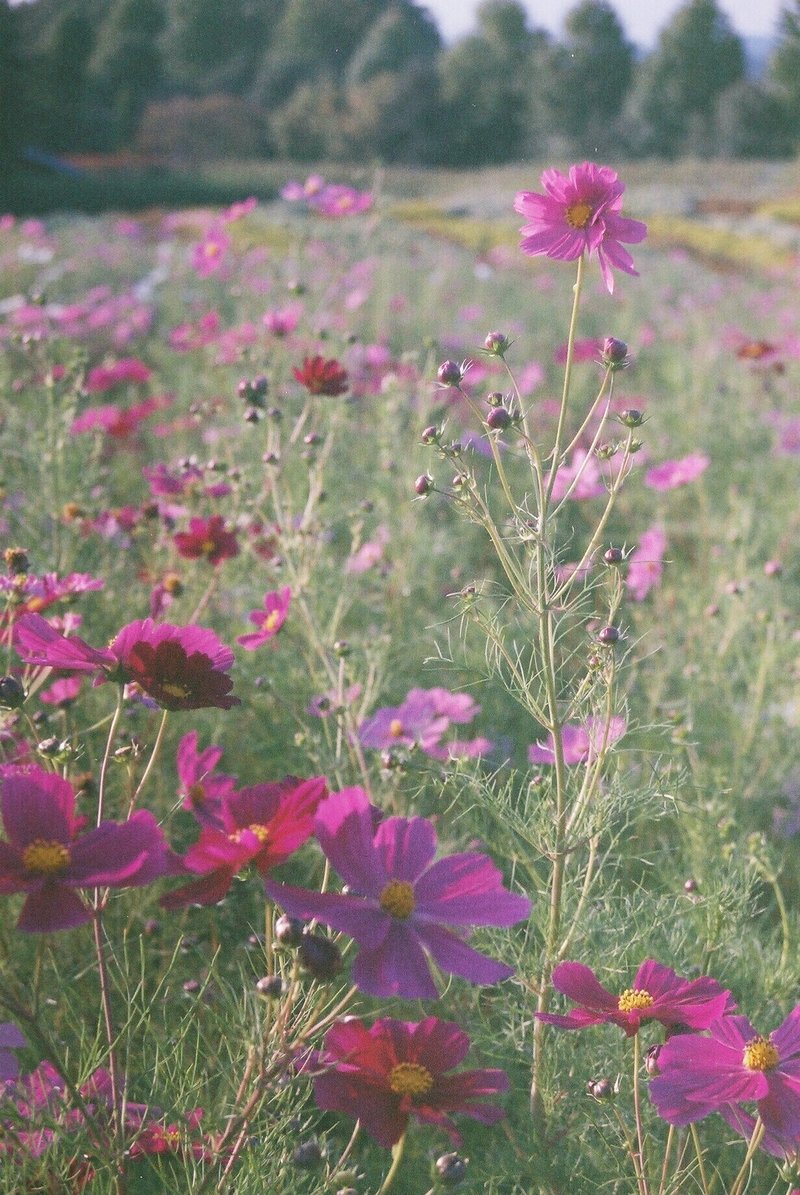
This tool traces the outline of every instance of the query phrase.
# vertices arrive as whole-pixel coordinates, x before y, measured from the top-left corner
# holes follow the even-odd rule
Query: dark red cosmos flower
[[[136,684],[161,707],[172,711],[213,707],[228,709],[241,701],[230,693],[233,683],[226,671],[235,663],[232,650],[224,645],[210,629],[197,626],[178,627],[170,624],[155,624],[151,619],[137,620],[123,627],[107,649],[94,649],[78,636],[66,637],[58,633],[40,615],[28,614],[16,624],[14,643],[19,656],[27,663],[56,668],[67,673],[83,672],[100,674],[102,679]]]
[[[304,357],[301,368],[292,368],[295,379],[306,387],[310,394],[315,395],[336,396],[344,394],[349,386],[348,376],[344,367],[335,359],[326,359],[319,355]]]
[[[235,875],[251,863],[262,877],[287,858],[309,838],[313,830],[315,813],[321,801],[329,795],[324,777],[301,780],[295,777],[287,777],[281,781],[257,785],[223,795],[216,812],[217,824],[203,823],[200,837],[181,860],[184,870],[199,878],[162,897],[161,904],[169,909],[191,904],[214,904],[226,895]]]
[[[215,567],[225,559],[235,557],[239,552],[239,546],[235,535],[226,529],[221,515],[214,515],[207,519],[193,517],[190,521],[189,531],[176,534],[173,538],[179,554],[186,559],[196,559],[205,558]]]
[[[358,1119],[367,1133],[382,1146],[389,1148],[403,1137],[411,1117],[443,1129],[459,1145],[459,1135],[448,1114],[458,1112],[486,1124],[494,1124],[506,1115],[500,1107],[476,1101],[509,1089],[507,1073],[498,1069],[479,1069],[453,1072],[469,1051],[470,1039],[458,1025],[429,1017],[416,1024],[383,1017],[368,1028],[359,1018],[346,1018],[329,1029],[319,1061],[329,1068],[314,1079],[315,1099],[320,1109],[341,1112]]]

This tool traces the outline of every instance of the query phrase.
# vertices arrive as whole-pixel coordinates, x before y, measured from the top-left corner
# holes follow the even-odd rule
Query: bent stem
[[[753,1157],[760,1145],[765,1132],[765,1127],[759,1115],[756,1120],[743,1163],[729,1191],[729,1195],[741,1195],[746,1186]]]

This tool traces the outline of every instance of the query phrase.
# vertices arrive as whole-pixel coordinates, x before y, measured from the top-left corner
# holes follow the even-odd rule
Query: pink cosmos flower
[[[265,783],[222,795],[219,807],[219,824],[203,823],[200,837],[181,859],[184,871],[200,877],[161,898],[161,904],[170,910],[189,904],[215,904],[226,895],[236,874],[252,863],[262,877],[296,851],[311,835],[318,806],[328,795],[325,779],[320,777],[304,780],[288,777],[279,782]]]
[[[180,740],[176,754],[176,764],[179,782],[179,794],[183,799],[182,807],[193,815],[202,825],[207,824],[223,828],[222,808],[224,799],[235,791],[235,777],[215,771],[223,753],[222,749],[213,745],[202,751],[198,751],[198,731],[191,731]]]
[[[608,491],[604,481],[599,461],[595,455],[589,456],[585,449],[576,449],[569,464],[561,465],[556,475],[552,493],[552,501],[559,502],[565,497],[571,486],[575,483],[570,495],[571,500],[586,500],[606,495]]]
[[[517,194],[513,209],[529,221],[521,230],[521,250],[529,256],[545,255],[556,260],[574,260],[586,253],[590,256],[596,252],[604,282],[610,294],[614,288],[613,267],[632,275],[637,275],[631,256],[621,243],[640,243],[647,234],[646,224],[621,216],[624,186],[611,168],[586,162],[571,166],[568,177],[553,169],[545,171],[540,179],[546,195],[525,191]]]
[[[63,708],[67,708],[78,698],[82,685],[82,680],[80,676],[73,676],[57,680],[45,690],[40,691],[39,696],[43,702]]]
[[[659,465],[649,469],[645,475],[644,483],[647,487],[661,492],[670,490],[690,483],[698,478],[706,469],[710,463],[709,457],[702,453],[694,453],[680,459],[666,461]]]
[[[604,342],[602,338],[585,338],[575,340],[573,347],[573,363],[580,363],[590,361],[599,361]],[[554,360],[556,364],[562,365],[566,363],[568,346],[567,342],[563,342],[556,349],[554,353]]]
[[[607,722],[605,718],[591,716],[583,724],[567,723],[561,728],[564,762],[568,765],[594,761],[600,752],[606,749],[623,737],[627,729],[626,718],[619,716],[614,716]],[[528,749],[528,761],[533,764],[555,764],[555,752],[553,736],[549,734],[545,740],[538,741]]]
[[[13,1051],[25,1047],[27,1043],[24,1036],[17,1026],[9,1022],[2,1022],[0,1026],[0,1083],[15,1079],[19,1071],[18,1061]]]
[[[126,408],[111,403],[87,408],[73,422],[70,428],[70,435],[77,435],[94,431],[102,431],[116,441],[130,440],[135,434],[140,424],[154,413],[163,409],[171,400],[164,396],[150,398]]]
[[[198,626],[178,627],[166,623],[157,625],[151,619],[137,620],[123,627],[107,649],[94,649],[78,636],[66,637],[54,630],[46,620],[36,614],[27,614],[16,624],[14,641],[17,652],[25,663],[52,667],[68,673],[83,672],[100,674],[102,679],[136,684],[163,709],[183,710],[213,707],[228,709],[241,702],[230,693],[233,683],[227,672],[234,662],[233,651],[221,643],[213,631]]]
[[[242,201],[237,201],[230,205],[222,214],[222,219],[224,223],[230,223],[240,219],[252,213],[258,207],[258,200],[256,196],[251,196]]]
[[[96,828],[80,835],[75,810],[75,793],[69,782],[36,766],[0,768],[0,802],[6,839],[0,841],[0,890],[1,894],[26,893],[26,899],[16,928],[24,932],[48,932],[71,928],[91,919],[91,910],[78,896],[76,888],[143,886],[165,873],[167,864],[167,845],[152,813],[137,810],[126,823],[103,822]]]
[[[333,184],[328,184],[308,198],[308,206],[325,217],[336,219],[356,215],[368,210],[374,205],[374,197],[371,193],[358,190],[347,185]]]
[[[239,546],[235,534],[226,529],[222,515],[213,515],[207,519],[199,518],[191,518],[188,532],[177,533],[173,538],[178,554],[187,559],[205,559],[214,566],[220,564],[223,560],[235,557],[239,552]]]
[[[443,971],[459,975],[477,984],[493,984],[511,975],[514,969],[491,959],[469,947],[461,934],[467,926],[509,926],[529,915],[529,898],[506,891],[499,871],[487,856],[471,852],[434,860],[437,843],[434,825],[425,818],[389,818],[374,827],[374,810],[362,789],[352,787],[328,799],[317,812],[314,831],[328,859],[349,887],[348,893],[318,893],[267,882],[267,893],[293,917],[317,920],[356,939],[360,947],[352,972],[353,982],[368,995],[436,999],[438,994],[426,957],[426,951]]]
[[[303,313],[303,304],[298,302],[290,304],[285,307],[268,311],[264,315],[262,321],[265,328],[278,338],[287,336],[295,330]]]
[[[626,591],[630,599],[637,602],[643,601],[649,592],[660,583],[663,572],[664,555],[666,548],[666,536],[662,526],[654,525],[641,536],[638,546],[629,556],[627,562],[627,573],[625,581]]]
[[[352,1016],[333,1025],[325,1037],[320,1061],[327,1069],[314,1080],[314,1095],[320,1109],[345,1113],[360,1121],[363,1128],[377,1143],[388,1149],[402,1139],[411,1117],[444,1130],[456,1146],[462,1141],[449,1115],[459,1112],[486,1125],[497,1123],[506,1114],[499,1107],[481,1102],[485,1098],[508,1090],[509,1082],[505,1072],[498,1069],[455,1070],[469,1051],[470,1039],[458,1025],[430,1017],[416,1024],[383,1017],[369,1027],[361,1020]]]
[[[325,185],[324,177],[316,174],[311,174],[304,184],[291,180],[285,184],[280,193],[283,199],[290,202],[297,202],[309,199],[321,191]]]
[[[413,688],[400,706],[382,708],[362,723],[359,729],[359,736],[364,746],[381,750],[397,746],[411,747],[418,746],[427,754],[434,754],[451,722],[468,723],[480,712],[480,708],[467,693],[456,694],[440,687],[429,690]]]
[[[629,1037],[637,1033],[643,1020],[656,1020],[666,1027],[684,1026],[694,1029],[705,1029],[732,1006],[730,992],[722,989],[715,979],[703,977],[691,981],[680,978],[674,971],[652,960],[646,960],[638,969],[632,985],[618,995],[603,987],[589,967],[577,962],[563,962],[555,968],[552,978],[554,988],[579,1005],[566,1015],[536,1013],[537,1018],[547,1023],[568,1029],[580,1029],[597,1024],[612,1023],[619,1025]]]
[[[143,383],[148,381],[152,375],[152,371],[141,361],[135,358],[124,358],[110,364],[92,368],[87,375],[85,386],[87,393],[95,393],[107,391],[118,385],[129,383]]]
[[[795,1154],[800,1146],[800,1005],[786,1017],[780,1026],[767,1037],[759,1035],[745,1016],[725,1016],[708,1025],[709,1036],[681,1035],[670,1037],[658,1054],[658,1074],[649,1085],[651,1098],[660,1116],[671,1124],[687,1125],[717,1110],[738,1133],[750,1137],[756,1119],[738,1106],[742,1103],[752,1103],[767,1130],[761,1148],[778,1157]]]
[[[345,564],[345,571],[350,574],[361,574],[378,565],[384,556],[385,549],[390,540],[390,533],[388,527],[382,525],[377,528],[374,538],[361,545],[361,547],[348,558]]]
[[[222,267],[231,244],[231,240],[220,224],[213,224],[206,232],[203,239],[194,246],[192,254],[192,266],[199,277],[207,277],[216,272]]]
[[[19,619],[26,613],[39,613],[62,600],[69,600],[78,595],[103,589],[106,581],[84,573],[72,573],[60,578],[56,573],[41,574],[25,573],[0,576],[0,594],[7,608],[0,621]]]
[[[237,643],[249,651],[253,651],[275,637],[281,629],[287,617],[292,595],[291,588],[287,586],[278,591],[267,592],[264,596],[262,609],[250,612],[249,619],[259,630],[237,637]]]

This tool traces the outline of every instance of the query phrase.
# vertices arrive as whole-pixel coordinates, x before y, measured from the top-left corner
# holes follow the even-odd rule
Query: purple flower
[[[27,1043],[24,1036],[17,1026],[9,1022],[0,1023],[0,1083],[15,1079],[19,1072],[18,1062],[13,1051],[24,1047]]]
[[[590,256],[596,251],[604,282],[610,294],[614,288],[613,267],[632,275],[636,274],[631,256],[620,242],[639,243],[646,237],[647,229],[643,223],[621,216],[623,185],[612,168],[587,162],[571,166],[568,177],[553,169],[545,171],[540,179],[546,195],[524,191],[517,194],[513,209],[529,221],[522,229],[521,252],[531,256],[544,255],[557,260],[574,260],[586,253]]]
[[[24,932],[47,932],[71,928],[90,920],[91,911],[74,890],[83,888],[143,886],[165,873],[167,865],[167,845],[152,813],[138,810],[126,823],[103,822],[95,829],[79,835],[79,822],[75,815],[75,794],[69,782],[36,766],[10,766],[0,769],[0,802],[6,839],[0,841],[0,894],[26,893],[26,899],[16,928]]]
[[[435,999],[438,995],[425,954],[429,954],[442,970],[481,984],[492,984],[508,977],[514,970],[473,950],[452,927],[509,926],[529,915],[529,898],[510,893],[502,886],[500,872],[486,855],[465,853],[434,860],[437,842],[433,824],[425,818],[390,817],[374,828],[374,810],[362,789],[352,788],[330,798],[318,810],[314,830],[326,856],[348,886],[349,893],[317,893],[267,882],[267,892],[293,917],[317,920],[356,939],[361,949],[353,967],[353,982],[363,991],[376,996]]]
[[[666,461],[659,465],[649,469],[645,475],[644,483],[647,487],[661,492],[670,490],[690,483],[699,477],[706,469],[710,463],[709,457],[701,453],[694,453],[680,459]]]
[[[759,1035],[745,1016],[725,1016],[710,1023],[708,1037],[697,1035],[672,1036],[661,1049],[658,1058],[659,1075],[650,1082],[650,1095],[660,1116],[673,1125],[687,1125],[717,1110],[735,1130],[750,1137],[756,1120],[738,1106],[742,1103],[753,1103],[767,1131],[761,1147],[778,1157],[793,1154],[800,1148],[800,1009],[798,1005],[769,1037]]]
[[[643,1020],[656,1020],[666,1027],[685,1026],[695,1029],[705,1029],[730,1007],[730,993],[708,976],[691,981],[683,979],[672,970],[652,960],[646,960],[639,968],[631,986],[618,994],[611,992],[600,984],[593,971],[586,965],[575,962],[562,962],[554,969],[552,979],[553,987],[579,1005],[566,1015],[537,1013],[537,1019],[562,1028],[576,1030],[603,1023],[618,1024],[628,1036],[635,1036]]]
[[[278,591],[267,592],[264,596],[262,609],[250,612],[248,618],[259,630],[237,637],[237,643],[249,651],[255,650],[276,636],[281,629],[287,617],[292,594],[291,587],[287,586]]]
[[[224,824],[222,809],[224,799],[235,791],[235,777],[214,771],[223,754],[221,748],[212,745],[202,752],[198,751],[198,731],[190,731],[180,741],[176,755],[176,762],[179,781],[179,793],[183,798],[183,808],[192,813],[201,825],[206,824],[222,828]]]
[[[641,536],[638,546],[630,555],[627,562],[626,591],[630,599],[637,602],[643,601],[649,592],[660,583],[663,572],[663,563],[666,546],[666,537],[662,527],[653,525]]]
[[[566,723],[561,729],[564,762],[568,765],[594,761],[599,754],[621,738],[627,730],[627,723],[624,717],[614,716],[607,722],[605,718],[589,717],[584,724]],[[554,765],[555,753],[553,737],[550,733],[545,740],[538,741],[528,749],[528,759],[530,763]]]
[[[400,706],[382,708],[362,723],[359,729],[359,736],[364,746],[380,750],[398,746],[408,747],[419,746],[424,752],[437,758],[449,758],[447,747],[440,741],[451,723],[469,723],[481,710],[469,694],[452,692],[440,687],[428,690],[413,688]]]

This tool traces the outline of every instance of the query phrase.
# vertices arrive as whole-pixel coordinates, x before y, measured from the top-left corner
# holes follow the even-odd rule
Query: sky
[[[659,31],[679,8],[684,6],[685,0],[610,0],[628,37],[643,48],[654,46]],[[788,0],[717,0],[719,6],[726,14],[740,36],[773,36],[776,30],[778,14],[788,4]],[[426,7],[435,18],[445,39],[449,41],[475,29],[475,12],[481,0],[420,0],[421,6]],[[522,0],[531,15],[531,26],[544,28],[553,33],[559,33],[565,15],[577,6],[578,0]]]

